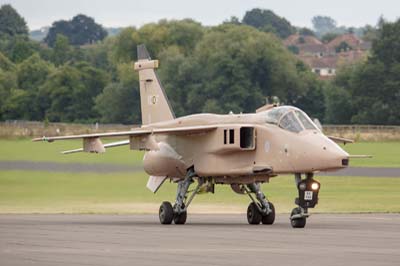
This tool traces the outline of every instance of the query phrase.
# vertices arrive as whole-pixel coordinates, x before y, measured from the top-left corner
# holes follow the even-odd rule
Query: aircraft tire
[[[262,216],[257,207],[256,203],[252,202],[251,202],[248,207],[247,212],[247,219],[249,224],[260,224],[261,220],[262,220]]]
[[[304,228],[306,224],[306,217],[301,217],[303,218],[291,219],[291,224],[293,228]],[[292,216],[296,214],[300,214],[301,212],[302,211],[298,208],[294,208],[291,213],[291,217]]]
[[[159,209],[159,215],[160,223],[163,224],[171,224],[173,219],[174,219],[174,214],[172,206],[170,202],[164,201],[161,205]]]
[[[269,201],[269,206],[271,210],[271,212],[267,215],[263,215],[261,220],[262,224],[272,225],[274,223],[275,219],[275,209],[274,205],[270,202]]]
[[[186,211],[179,214],[175,214],[173,219],[175,224],[185,224],[186,222],[187,216],[187,212]]]

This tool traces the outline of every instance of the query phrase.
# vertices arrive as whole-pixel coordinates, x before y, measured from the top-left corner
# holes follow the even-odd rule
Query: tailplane
[[[141,102],[142,124],[148,124],[170,120],[176,118],[163,88],[155,70],[158,66],[158,60],[151,60],[148,52],[145,46],[142,44],[137,47],[138,60],[134,66],[135,69],[139,74],[140,92]]]

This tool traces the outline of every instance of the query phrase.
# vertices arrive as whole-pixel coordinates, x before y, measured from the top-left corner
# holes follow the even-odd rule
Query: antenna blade
[[[151,58],[147,50],[145,45],[143,44],[141,44],[137,46],[137,52],[138,60],[142,60],[146,59],[151,60]]]

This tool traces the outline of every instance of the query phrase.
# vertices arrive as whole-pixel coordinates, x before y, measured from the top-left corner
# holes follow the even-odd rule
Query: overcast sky
[[[294,25],[311,27],[311,18],[315,15],[328,15],[335,19],[339,25],[354,26],[362,26],[366,24],[375,25],[381,15],[390,20],[394,20],[400,16],[400,0],[333,0],[329,1],[323,0],[203,0],[192,1],[188,0],[58,0],[0,0],[0,4],[8,3],[14,6],[17,10],[26,20],[30,29],[37,29],[41,27],[50,25],[56,20],[72,18],[75,14],[82,13],[94,17],[96,21],[108,27],[115,26],[126,26],[130,25],[139,26],[149,22],[155,22],[163,18],[173,19],[192,18],[200,22],[204,25],[216,25],[232,16],[236,16],[241,19],[246,11],[256,7],[270,9],[279,15],[285,17]]]

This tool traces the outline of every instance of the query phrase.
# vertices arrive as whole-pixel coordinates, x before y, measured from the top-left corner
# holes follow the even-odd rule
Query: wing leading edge
[[[185,135],[206,132],[214,130],[218,127],[213,125],[211,126],[190,126],[186,127],[166,128],[141,128],[129,131],[102,133],[87,134],[77,135],[61,136],[49,137],[44,136],[40,138],[35,138],[31,141],[41,141],[52,142],[60,140],[64,140],[83,139],[83,148],[76,149],[64,151],[61,153],[66,154],[81,152],[101,153],[105,151],[106,148],[116,147],[130,144],[130,140],[126,140],[114,142],[103,144],[99,138],[106,137],[136,137],[154,134],[174,134]]]

